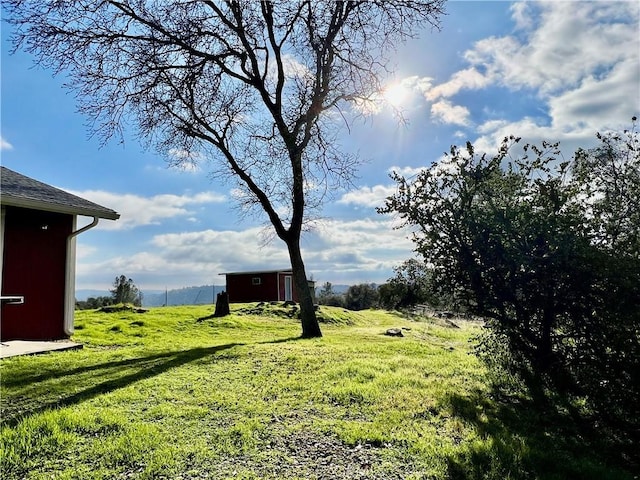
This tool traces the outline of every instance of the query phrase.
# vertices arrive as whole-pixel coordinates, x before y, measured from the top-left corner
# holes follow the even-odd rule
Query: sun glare
[[[401,106],[409,96],[409,90],[405,86],[400,83],[394,83],[387,86],[384,90],[383,95],[386,101],[391,105],[395,107]]]

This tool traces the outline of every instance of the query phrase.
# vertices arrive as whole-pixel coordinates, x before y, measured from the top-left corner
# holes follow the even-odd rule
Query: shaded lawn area
[[[3,479],[36,478],[84,479],[133,478],[232,479],[282,478],[441,479],[566,478],[633,479],[632,471],[624,470],[610,446],[584,436],[565,417],[539,415],[525,400],[498,402],[489,390],[485,371],[470,351],[470,338],[481,328],[475,323],[461,323],[462,328],[448,328],[428,322],[409,322],[394,314],[379,311],[353,312],[323,307],[323,313],[337,322],[323,327],[324,339],[298,340],[300,328],[297,321],[269,315],[244,315],[237,309],[229,318],[198,321],[212,312],[206,307],[170,307],[152,310],[144,314],[76,312],[76,340],[86,344],[83,350],[4,359],[1,366],[1,475]],[[381,335],[388,327],[409,327],[402,339]]]

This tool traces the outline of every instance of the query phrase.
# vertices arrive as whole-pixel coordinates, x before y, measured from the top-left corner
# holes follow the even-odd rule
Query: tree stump
[[[215,311],[214,312],[213,317],[222,317],[230,314],[229,299],[228,295],[225,291],[221,291],[223,292],[218,293],[216,299]]]

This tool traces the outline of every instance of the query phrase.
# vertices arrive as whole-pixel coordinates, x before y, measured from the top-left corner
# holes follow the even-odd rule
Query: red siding
[[[278,296],[277,273],[266,272],[264,273],[254,273],[226,275],[226,287],[230,302],[235,303],[255,302],[264,301],[273,301],[278,300]],[[253,284],[254,277],[260,279],[260,285]]]
[[[286,298],[286,278],[291,276],[292,297],[293,301],[298,302],[299,300],[297,290],[294,284],[291,272],[282,271],[284,272],[268,272],[240,273],[226,274],[226,287],[230,302],[235,303],[240,303],[266,301],[284,301]],[[253,280],[255,278],[260,278],[260,284],[256,285]],[[313,292],[313,286],[311,281],[310,286]]]
[[[56,339],[65,338],[64,327],[65,280],[66,260],[66,244],[68,235],[72,232],[73,217],[69,215],[18,208],[6,207],[4,237],[2,295],[24,295],[24,305],[3,305],[0,327],[1,340],[20,339]]]

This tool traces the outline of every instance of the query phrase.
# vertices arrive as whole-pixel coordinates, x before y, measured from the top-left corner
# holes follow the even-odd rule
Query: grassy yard
[[[155,309],[143,314],[77,311],[75,340],[86,344],[82,350],[7,359],[1,362],[1,478],[6,479],[110,479],[114,478],[227,479],[285,478],[290,479],[485,479],[555,478],[632,479],[633,475],[614,464],[607,449],[568,433],[561,420],[538,416],[525,400],[499,403],[490,393],[485,372],[471,352],[470,340],[480,327],[468,322],[455,329],[430,322],[411,322],[389,312],[350,312],[323,306],[322,314],[333,321],[323,325],[323,339],[299,340],[300,326],[281,309],[258,310],[234,306],[231,317],[199,320],[212,312],[210,307],[172,307]],[[389,327],[406,327],[402,339],[383,335]]]

